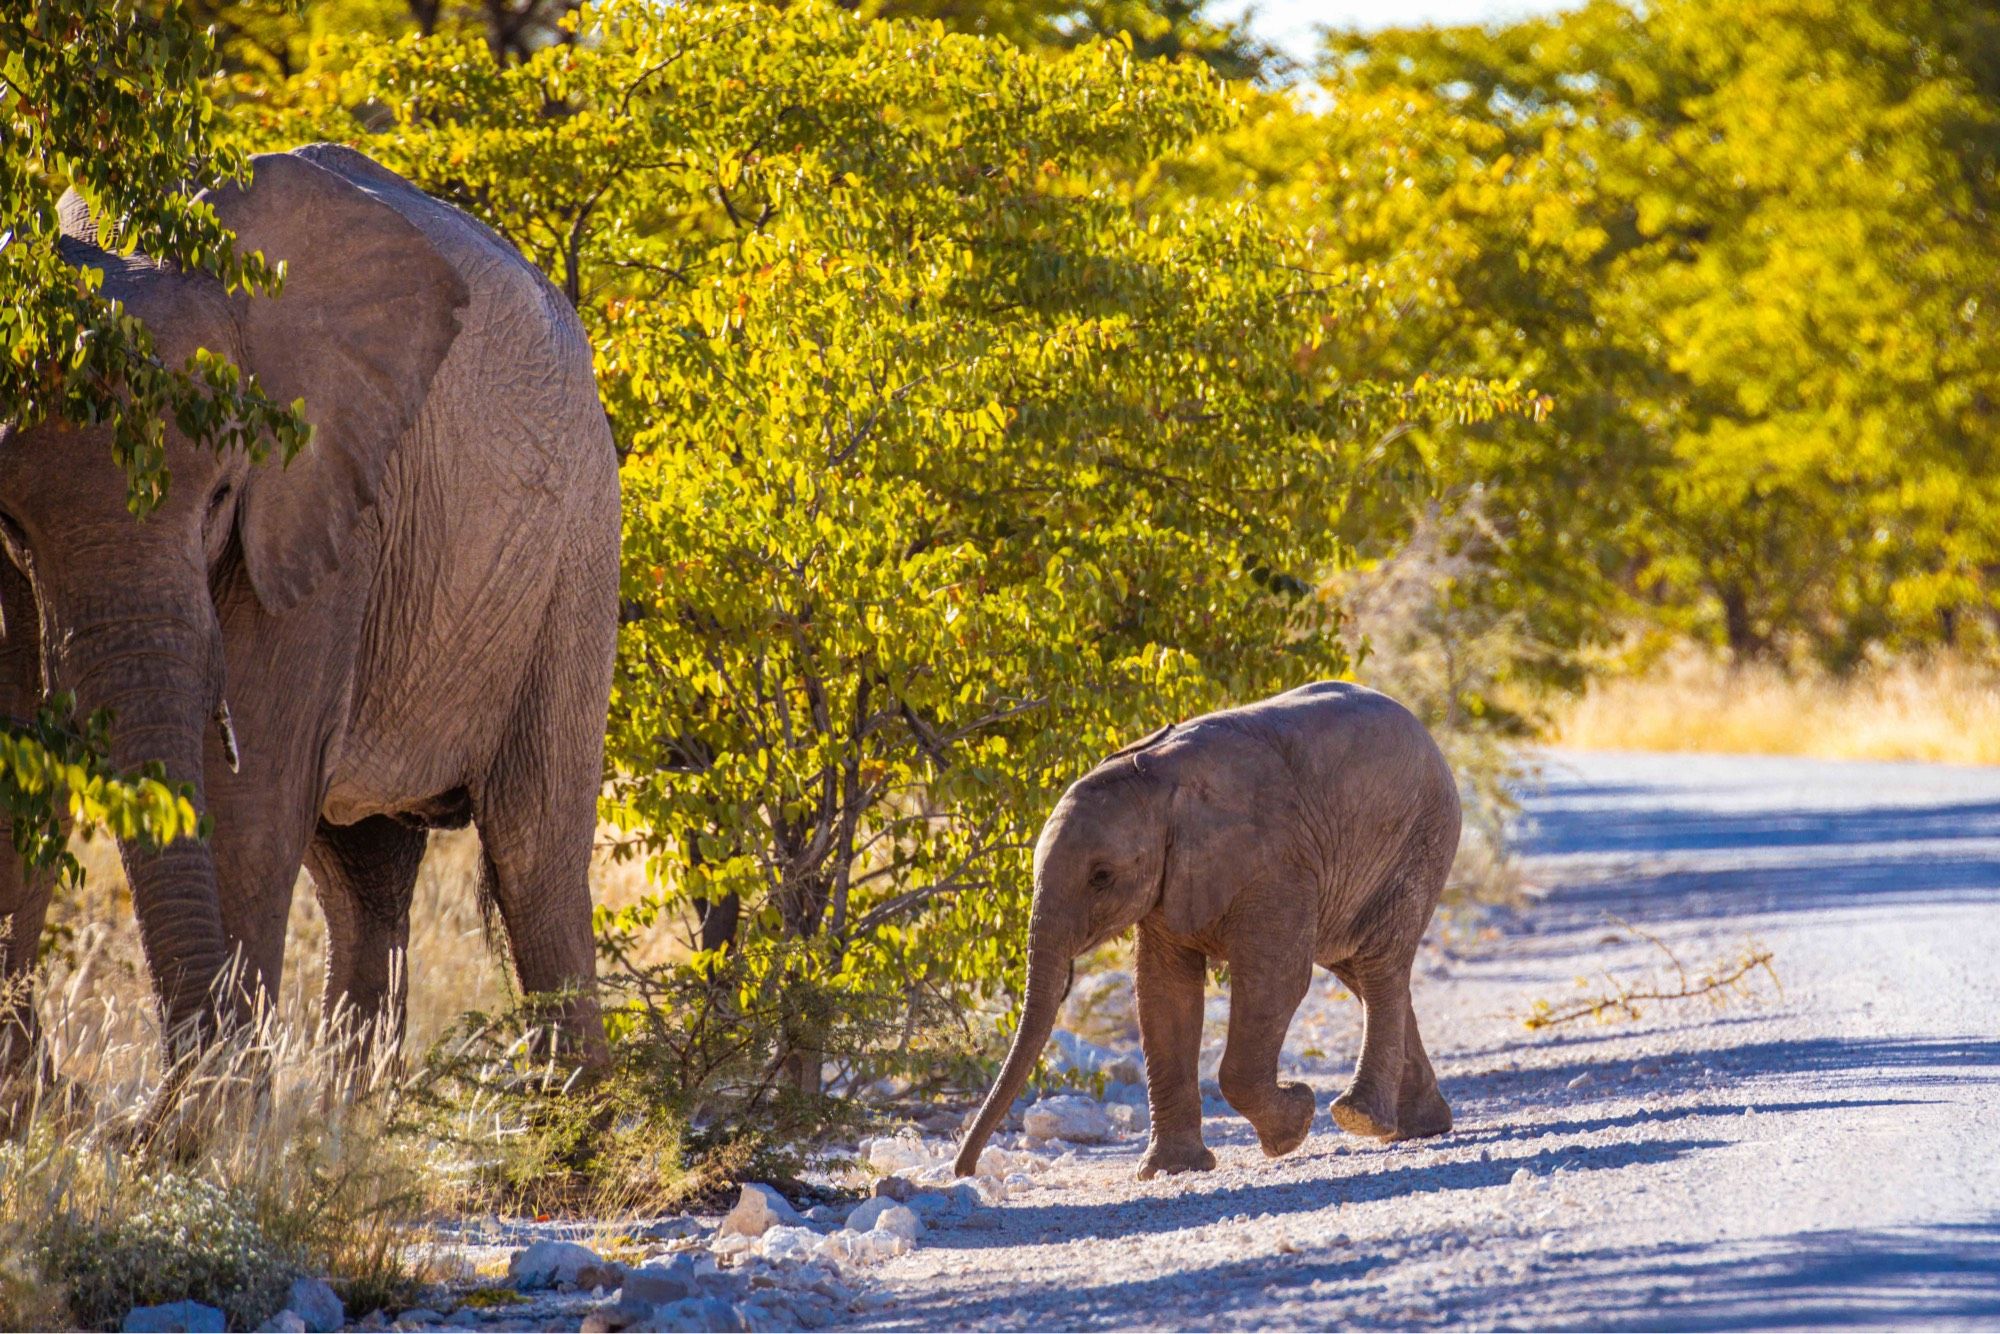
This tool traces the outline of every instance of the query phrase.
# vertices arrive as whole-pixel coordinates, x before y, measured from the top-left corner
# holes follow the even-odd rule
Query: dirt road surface
[[[1324,1114],[1358,1048],[1358,1007],[1322,975],[1293,1026],[1286,1064],[1321,1093],[1321,1116],[1304,1148],[1277,1162],[1262,1158],[1248,1125],[1215,1099],[1206,1129],[1221,1166],[1211,1174],[1136,1182],[1137,1139],[1081,1151],[990,1212],[979,1228],[940,1228],[874,1275],[877,1306],[855,1322],[879,1328],[1435,1326],[1655,1328],[2000,1324],[2000,770],[1727,757],[1551,754],[1526,799],[1528,874],[1540,895],[1493,938],[1447,937],[1421,964],[1415,1002],[1458,1126],[1442,1140],[1382,1147],[1342,1137]],[[1639,931],[1653,933],[1696,973],[1755,939],[1771,949],[1783,990],[1712,1012],[1700,1002],[1648,1006],[1639,1021],[1526,1030],[1519,1018],[1538,997],[1556,1004],[1604,989],[1604,973],[1633,983],[1658,974],[1664,957]]]

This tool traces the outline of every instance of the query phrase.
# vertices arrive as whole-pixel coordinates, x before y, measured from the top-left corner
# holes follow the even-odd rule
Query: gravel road
[[[1664,1328],[1829,1325],[1996,1326],[2000,1305],[2000,770],[1678,755],[1550,754],[1526,803],[1524,842],[1536,901],[1522,913],[1446,929],[1421,964],[1415,1004],[1459,1124],[1441,1141],[1381,1147],[1344,1138],[1324,1115],[1358,1048],[1358,1007],[1323,975],[1293,1025],[1286,1064],[1322,1094],[1316,1133],[1289,1158],[1264,1160],[1246,1123],[1215,1101],[1206,1129],[1221,1166],[1209,1175],[1136,1182],[1138,1139],[1081,1151],[1049,1167],[972,1227],[932,1229],[921,1248],[874,1271],[872,1310],[853,1321],[878,1328],[1431,1326]],[[1782,986],[1715,1012],[1699,1001],[1647,1007],[1639,1021],[1526,1030],[1519,1018],[1538,997],[1556,1003],[1656,973],[1663,956],[1637,932],[1651,933],[1694,968],[1738,953],[1752,937],[1771,949]]]

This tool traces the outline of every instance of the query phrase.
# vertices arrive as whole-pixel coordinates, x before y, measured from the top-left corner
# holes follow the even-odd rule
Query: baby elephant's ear
[[[1237,791],[1235,785],[1196,778],[1178,783],[1170,800],[1161,903],[1168,928],[1178,935],[1193,935],[1210,926],[1226,911],[1237,894],[1255,880],[1259,858],[1270,852],[1254,793]]]
[[[458,313],[470,299],[464,281],[418,228],[375,194],[342,175],[291,153],[255,156],[250,185],[221,187],[203,195],[238,238],[239,253],[256,252],[287,267],[281,295],[237,298],[244,359],[270,397],[284,403],[301,397],[315,434],[311,445],[286,467],[275,460],[254,470],[240,505],[240,530],[248,575],[261,604],[276,613],[296,605],[340,562],[349,534],[376,499],[395,447],[422,411],[434,376],[459,332]]]

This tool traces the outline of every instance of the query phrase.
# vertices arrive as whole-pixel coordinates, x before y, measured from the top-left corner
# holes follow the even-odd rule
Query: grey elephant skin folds
[[[110,760],[121,771],[156,762],[213,821],[209,840],[122,849],[152,982],[176,1044],[200,1044],[279,985],[289,901],[300,865],[309,867],[329,928],[327,996],[394,1042],[401,1034],[410,898],[429,829],[477,823],[484,852],[483,887],[507,933],[520,987],[575,996],[565,1023],[591,1042],[594,957],[587,878],[615,642],[619,531],[616,458],[583,331],[567,301],[513,247],[478,222],[346,147],[318,145],[253,158],[250,182],[204,193],[242,249],[288,266],[280,295],[228,293],[217,280],[102,248],[90,211],[73,196],[60,206],[65,260],[104,273],[103,291],[145,322],[165,363],[181,365],[198,347],[228,354],[275,401],[303,400],[314,441],[287,465],[213,450],[165,427],[171,490],[145,523],[133,523],[106,427],[50,422],[0,435],[0,502],[8,559],[0,562],[0,712],[31,718],[46,689],[74,692],[81,713],[111,710]],[[29,971],[51,888],[48,875],[0,856],[0,910],[27,951],[0,948],[0,983]],[[0,1036],[32,1037],[32,1007],[18,986],[0,1017]]]

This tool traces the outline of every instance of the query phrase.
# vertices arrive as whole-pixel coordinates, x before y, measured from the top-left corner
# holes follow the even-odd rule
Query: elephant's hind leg
[[[1348,1089],[1334,1101],[1330,1111],[1336,1123],[1349,1133],[1386,1140],[1396,1138],[1408,1047],[1414,1028],[1408,993],[1411,959],[1353,961],[1340,968],[1339,975],[1359,997],[1365,1010],[1362,1051],[1356,1073]]]
[[[320,824],[306,855],[328,926],[328,961],[323,1006],[329,1020],[343,1013],[394,1048],[400,1047],[404,1029],[407,995],[407,953],[410,907],[414,885],[427,845],[427,833],[385,816],[373,816],[352,825]]]
[[[486,862],[485,888],[504,923],[518,982],[524,994],[567,993],[562,1023],[592,1055],[602,1053],[603,1035],[593,998],[596,958],[589,879],[603,761],[604,729],[616,628],[616,542],[603,550],[601,577],[586,577],[591,561],[580,551],[553,597],[514,718],[484,774],[472,787],[472,810]]]
[[[1452,1113],[1438,1087],[1436,1077],[1423,1045],[1413,1007],[1409,1007],[1405,1017],[1405,1044],[1403,1072],[1398,1095],[1396,1139],[1423,1138],[1447,1133],[1452,1127]]]
[[[1295,1082],[1280,1083],[1277,1078],[1278,1062],[1291,1019],[1310,986],[1311,962],[1304,954],[1286,950],[1281,957],[1231,958],[1230,1024],[1218,1081],[1226,1100],[1254,1126],[1266,1156],[1276,1157],[1290,1152],[1307,1138],[1317,1103],[1309,1086]]]

